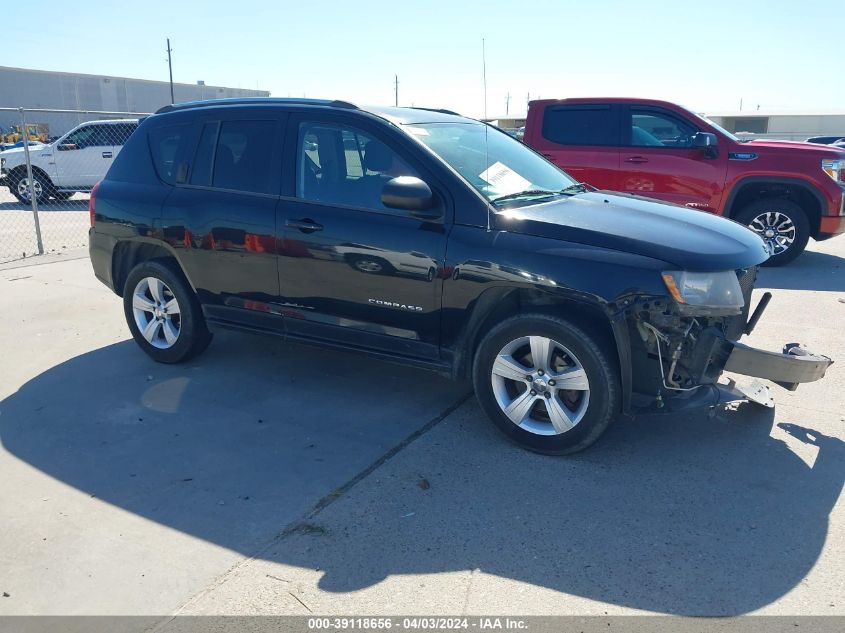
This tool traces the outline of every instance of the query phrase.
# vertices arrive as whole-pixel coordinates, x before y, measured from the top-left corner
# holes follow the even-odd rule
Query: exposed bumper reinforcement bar
[[[789,390],[795,390],[800,383],[811,382],[821,379],[833,361],[828,357],[810,353],[795,342],[785,345],[782,353],[772,352],[753,348],[737,342],[731,342],[732,348],[723,369],[726,371],[770,380]]]

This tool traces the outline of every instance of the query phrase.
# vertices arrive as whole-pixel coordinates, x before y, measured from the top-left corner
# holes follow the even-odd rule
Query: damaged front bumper
[[[718,381],[724,372],[768,380],[788,390],[795,390],[799,384],[821,380],[833,361],[828,357],[813,353],[795,343],[786,344],[780,353],[755,348],[736,341],[744,334],[751,333],[772,296],[767,292],[749,318],[749,304],[752,282],[742,289],[747,293],[744,309],[740,315],[720,317],[681,315],[669,303],[653,300],[633,306],[627,317],[631,329],[634,408],[685,409],[701,404],[714,405],[742,399],[772,407],[768,389],[758,380],[748,386],[739,388],[732,379],[727,385]]]
[[[795,390],[800,383],[812,382],[821,379],[833,361],[828,357],[811,353],[796,343],[791,343],[784,346],[782,353],[771,352],[750,347],[738,342],[731,342],[732,349],[724,366],[724,371],[750,376],[767,379],[789,390]]]
[[[706,384],[714,382],[723,371],[769,380],[793,392],[799,384],[821,379],[833,361],[828,357],[812,353],[796,343],[785,344],[781,353],[754,348],[739,342],[730,340],[715,326],[702,331],[696,343],[682,360],[687,376],[698,384]]]

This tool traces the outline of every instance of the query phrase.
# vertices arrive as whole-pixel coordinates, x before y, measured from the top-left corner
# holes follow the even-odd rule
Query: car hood
[[[770,257],[763,240],[752,231],[735,222],[703,212],[639,197],[600,191],[561,198],[549,202],[499,211],[494,214],[497,228],[508,231],[540,236],[620,251],[662,260],[680,269],[695,271],[712,271],[744,268],[762,263]]]
[[[832,158],[845,156],[845,152],[840,148],[830,145],[825,145],[813,143],[790,141],[784,141],[760,139],[756,139],[740,144],[744,148],[752,148],[759,149],[763,148],[776,150],[808,152],[816,155],[831,156]]]
[[[23,148],[10,148],[12,149],[7,149],[0,152],[0,155],[5,158],[22,155],[24,152]]]
[[[2,151],[0,154],[3,158],[17,158],[19,157],[23,160],[25,160],[25,150],[22,146],[18,148],[13,148]],[[32,145],[29,148],[30,154],[34,154],[36,152],[41,152],[48,146],[44,144]]]

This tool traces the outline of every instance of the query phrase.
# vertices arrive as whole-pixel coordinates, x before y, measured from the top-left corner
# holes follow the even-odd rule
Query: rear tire
[[[123,293],[124,311],[128,326],[137,344],[155,361],[165,363],[178,363],[188,360],[204,351],[212,339],[212,335],[207,328],[200,306],[195,294],[182,275],[166,262],[154,260],[140,263],[128,274]]]
[[[770,267],[782,266],[791,262],[805,250],[810,236],[810,225],[806,214],[799,205],[785,198],[763,198],[748,205],[737,214],[734,219],[750,228],[763,238],[773,253],[763,265]]]
[[[515,443],[528,450],[551,455],[564,455],[581,451],[596,442],[619,412],[621,407],[621,391],[618,371],[605,345],[578,327],[562,318],[540,314],[516,315],[497,325],[484,337],[476,352],[473,367],[473,379],[476,395],[482,408],[494,424]]]

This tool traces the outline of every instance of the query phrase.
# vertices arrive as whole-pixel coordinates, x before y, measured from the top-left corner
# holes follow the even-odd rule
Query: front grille
[[[749,268],[736,270],[736,272],[744,301],[744,305],[741,314],[724,320],[723,329],[726,338],[730,340],[738,340],[742,335],[748,319],[750,308],[751,297],[758,270],[757,266]]]

